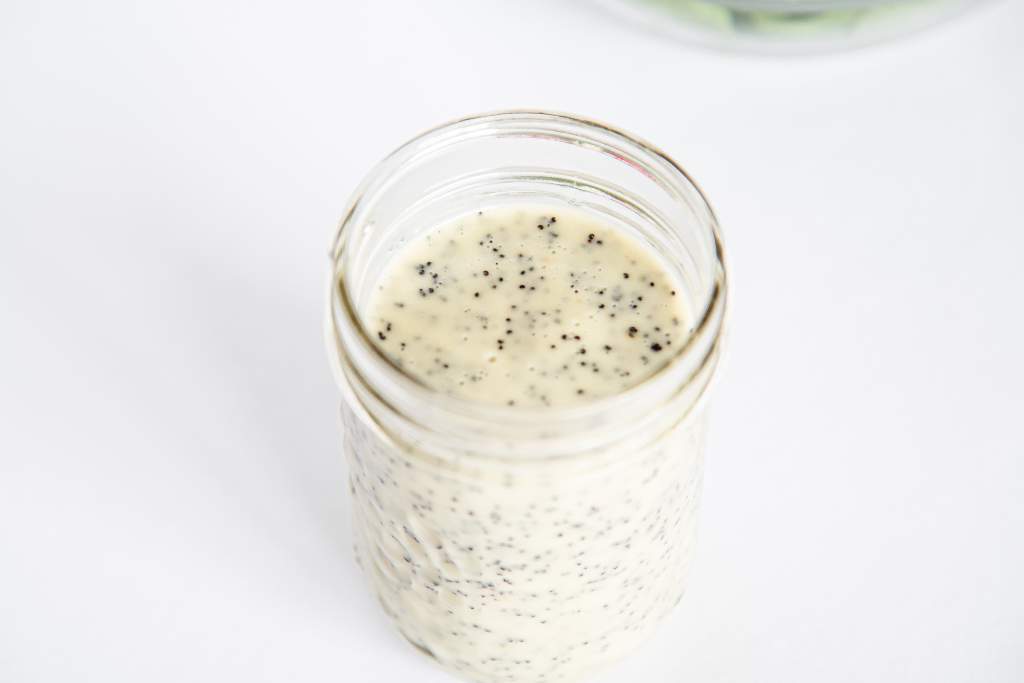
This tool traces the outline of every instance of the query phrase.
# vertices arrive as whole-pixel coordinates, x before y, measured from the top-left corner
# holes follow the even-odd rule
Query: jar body
[[[610,449],[569,459],[529,463],[474,461],[447,462],[392,442],[348,404],[342,406],[345,451],[350,470],[357,557],[387,613],[408,640],[451,670],[481,683],[575,680],[634,649],[682,598],[694,551],[706,418],[703,411],[683,417],[670,429],[631,451]]]
[[[451,670],[479,683],[573,681],[631,651],[681,599],[693,554],[703,458],[706,400],[721,352],[727,287],[718,225],[699,190],[676,164],[650,145],[602,124],[545,112],[504,112],[461,120],[426,133],[395,152],[364,182],[342,224],[334,250],[326,332],[329,355],[343,398],[344,450],[349,464],[357,556],[383,606],[407,640]],[[580,406],[528,409],[469,402],[434,391],[405,374],[377,348],[363,318],[382,269],[406,243],[454,216],[518,204],[560,207],[591,213],[611,228],[627,232],[660,254],[677,287],[690,335],[661,370],[633,388]]]

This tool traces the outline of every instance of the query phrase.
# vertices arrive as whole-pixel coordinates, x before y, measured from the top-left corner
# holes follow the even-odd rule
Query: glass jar
[[[570,681],[627,653],[643,640],[682,598],[694,549],[706,421],[705,402],[721,356],[727,286],[717,221],[700,191],[681,168],[653,146],[600,123],[546,112],[503,112],[458,120],[418,136],[385,159],[357,189],[334,242],[326,331],[330,359],[342,394],[343,447],[349,464],[356,556],[386,612],[409,642],[450,670],[474,681]],[[377,349],[364,322],[369,299],[382,269],[406,242],[459,214],[520,204],[571,207],[591,213],[658,250],[680,283],[693,333],[662,371],[628,391],[579,406],[541,410],[470,402],[435,392],[404,373]]]

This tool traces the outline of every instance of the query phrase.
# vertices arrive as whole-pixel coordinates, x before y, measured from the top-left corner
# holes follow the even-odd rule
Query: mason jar
[[[649,635],[682,598],[694,554],[709,394],[722,351],[728,283],[716,218],[698,187],[676,163],[650,144],[604,124],[556,113],[512,111],[468,117],[426,132],[398,149],[375,168],[355,193],[333,244],[326,331],[330,361],[342,395],[343,448],[349,467],[356,556],[384,610],[410,644],[451,671],[480,683],[572,681],[628,653]],[[540,204],[587,212],[614,229],[625,231],[659,254],[680,285],[691,334],[662,370],[630,390],[580,405],[539,409],[474,402],[436,392],[400,370],[373,344],[366,311],[383,269],[405,244],[446,221],[473,211]]]

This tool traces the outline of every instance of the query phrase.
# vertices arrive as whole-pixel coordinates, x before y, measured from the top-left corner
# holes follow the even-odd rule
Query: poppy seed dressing
[[[534,461],[526,450],[495,458],[488,453],[439,453],[361,416],[350,402],[343,405],[357,556],[385,610],[408,640],[450,670],[481,683],[540,683],[574,681],[633,650],[681,599],[693,554],[702,465],[704,421],[675,402],[661,406],[655,422],[568,457]],[[463,215],[411,241],[386,265],[362,321],[374,342],[393,364],[436,392],[474,401],[527,408],[576,406],[637,387],[670,364],[691,333],[680,282],[652,249],[629,234],[581,211],[538,207],[495,209]]]
[[[437,228],[409,244],[384,270],[366,321],[380,349],[405,372],[437,391],[465,399],[519,406],[568,406],[615,394],[636,386],[662,369],[690,334],[677,283],[652,251],[631,236],[579,211],[511,208],[472,213]]]

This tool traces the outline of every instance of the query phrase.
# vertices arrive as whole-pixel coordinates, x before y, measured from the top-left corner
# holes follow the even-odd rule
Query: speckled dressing
[[[488,453],[440,453],[418,438],[409,442],[369,407],[350,396],[342,408],[353,501],[356,554],[385,610],[410,642],[453,672],[479,683],[542,683],[575,681],[634,650],[682,599],[695,542],[705,423],[702,410],[679,400],[662,405],[657,433],[630,431],[588,451],[546,460]],[[483,211],[442,225],[397,253],[383,274],[364,319],[385,355],[427,386],[468,399],[519,406],[570,406],[631,388],[662,369],[690,333],[677,286],[655,254],[633,238],[583,213],[538,208]]]
[[[648,447],[629,451],[613,449],[563,462],[437,461],[412,449],[398,447],[346,404],[343,410],[353,500],[356,554],[384,608],[408,640],[445,667],[470,680],[485,683],[536,683],[576,681],[633,651],[681,600],[694,551],[702,466],[704,419],[698,415],[655,439]]]
[[[377,344],[401,369],[438,391],[478,401],[531,406],[562,406],[618,393],[642,382],[663,367],[690,333],[677,284],[654,252],[632,237],[580,211],[539,207],[478,211],[434,229],[405,248],[385,269],[369,311],[368,325]]]

